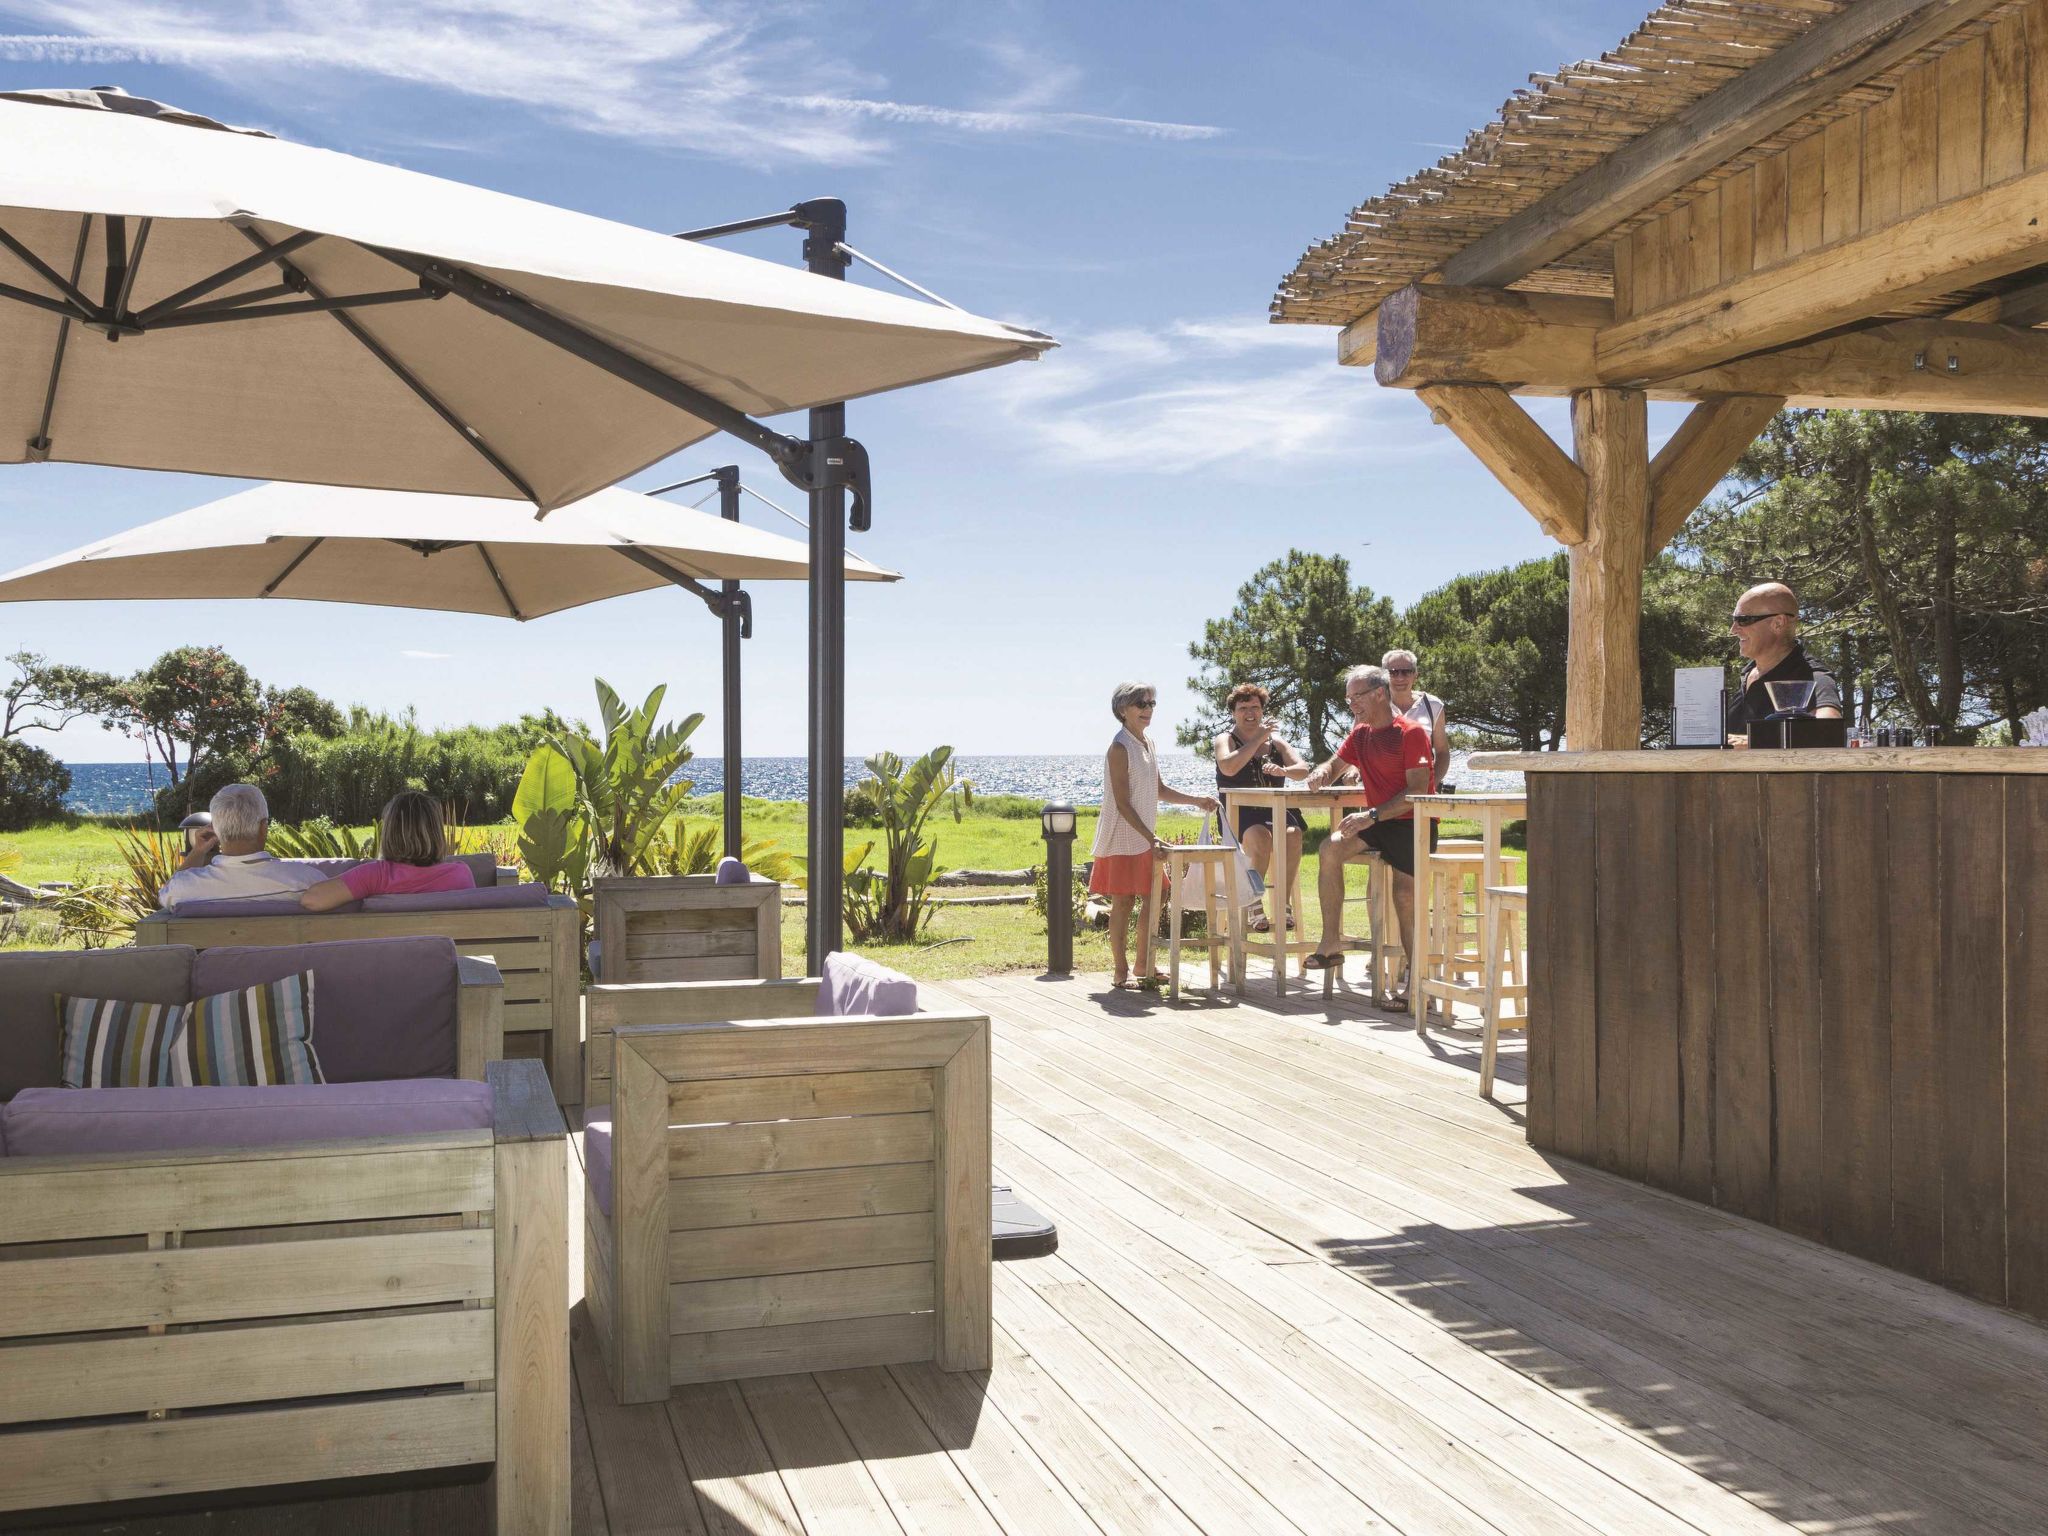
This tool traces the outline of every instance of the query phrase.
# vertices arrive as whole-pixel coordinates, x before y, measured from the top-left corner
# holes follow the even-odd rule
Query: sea
[[[956,769],[981,794],[1019,795],[1042,800],[1065,799],[1077,805],[1101,804],[1103,758],[1098,754],[1074,755],[957,756]],[[73,782],[67,803],[73,811],[90,814],[132,814],[149,808],[152,789],[166,782],[162,766],[133,763],[71,763]],[[801,801],[807,798],[807,759],[795,756],[744,758],[741,789],[745,795],[769,800]],[[1189,793],[1205,793],[1214,785],[1210,762],[1191,754],[1164,754],[1160,760],[1164,781]],[[1464,792],[1519,791],[1522,775],[1465,769],[1462,754],[1455,754],[1453,781]],[[685,770],[697,794],[723,793],[723,763],[718,757],[699,755]],[[850,786],[867,774],[863,759],[846,759],[844,782]]]

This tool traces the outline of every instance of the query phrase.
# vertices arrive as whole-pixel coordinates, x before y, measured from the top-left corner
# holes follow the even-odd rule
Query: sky
[[[1347,557],[1355,579],[1403,604],[1458,574],[1544,555],[1556,546],[1412,396],[1337,364],[1334,329],[1267,323],[1276,282],[1360,201],[1455,148],[1533,73],[1610,48],[1643,18],[1645,0],[1455,0],[1432,6],[1184,3],[785,4],[777,0],[421,0],[404,7],[335,0],[175,6],[147,0],[0,0],[0,89],[107,84],[282,136],[667,232],[772,211],[816,195],[848,202],[849,244],[967,309],[1049,332],[1062,344],[1042,360],[854,403],[848,425],[874,463],[875,527],[850,545],[907,580],[848,589],[848,750],[915,753],[944,741],[965,754],[1098,752],[1114,730],[1107,698],[1125,678],[1159,687],[1158,735],[1194,714],[1188,647],[1258,567],[1296,548]],[[665,681],[673,708],[706,713],[699,748],[718,742],[718,627],[694,598],[663,591],[531,621],[283,602],[0,605],[0,655],[20,650],[123,673],[180,644],[220,644],[262,680],[443,724],[509,719],[544,706],[591,717],[595,676],[633,697]],[[240,490],[246,482],[47,463],[0,466],[0,571]],[[749,756],[805,751],[804,592],[793,583],[757,590],[743,724]],[[733,461],[749,485],[800,513],[800,499],[752,449],[715,437],[625,482],[644,489]],[[38,740],[69,762],[133,759],[140,746],[85,722]],[[729,243],[761,258],[797,264],[799,236],[785,228]],[[1563,402],[1531,402],[1554,436],[1566,432]],[[746,518],[801,538],[801,531],[752,501]],[[1676,426],[1675,408],[1652,406],[1653,443]]]

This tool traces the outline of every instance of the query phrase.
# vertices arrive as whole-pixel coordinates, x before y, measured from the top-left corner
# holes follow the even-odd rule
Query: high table
[[[1527,799],[1521,794],[1410,794],[1416,842],[1413,913],[1415,952],[1426,958],[1419,964],[1412,954],[1409,963],[1409,1001],[1417,1032],[1425,1032],[1429,1002],[1433,999],[1449,1004],[1463,1000],[1484,1008],[1487,988],[1457,981],[1451,974],[1448,951],[1443,959],[1445,974],[1433,976],[1428,963],[1434,882],[1428,877],[1432,827],[1439,819],[1472,819],[1481,823],[1482,861],[1477,899],[1482,928],[1489,897],[1487,887],[1506,883],[1501,841],[1507,823],[1527,816]]]
[[[1524,771],[1529,798],[1529,1015],[1527,1135],[1536,1146],[1777,1226],[1998,1304],[2048,1318],[2048,750],[1922,748],[1560,753],[1475,757],[1475,767]]]
[[[1332,828],[1345,812],[1372,804],[1372,798],[1358,785],[1312,790],[1285,784],[1273,787],[1221,789],[1228,816],[1232,807],[1266,807],[1273,812],[1274,835],[1268,869],[1265,874],[1271,935],[1246,935],[1244,951],[1273,959],[1277,992],[1284,994],[1288,963],[1293,957],[1314,952],[1318,941],[1308,937],[1311,917],[1307,911],[1297,913],[1299,938],[1290,941],[1286,936],[1285,843],[1286,812],[1289,808],[1302,811],[1323,810],[1330,812]],[[1235,817],[1228,823],[1235,831]]]

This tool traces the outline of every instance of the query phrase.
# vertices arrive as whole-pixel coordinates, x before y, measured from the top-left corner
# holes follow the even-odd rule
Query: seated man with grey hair
[[[311,862],[280,860],[265,850],[270,821],[266,798],[254,785],[238,783],[224,786],[210,800],[211,828],[198,828],[177,872],[163,887],[158,899],[166,910],[191,902],[294,894],[323,880],[321,867]]]
[[[1412,911],[1416,853],[1411,794],[1426,794],[1434,789],[1434,755],[1429,731],[1394,710],[1389,672],[1378,666],[1355,666],[1345,674],[1346,701],[1357,724],[1331,759],[1315,767],[1304,782],[1314,790],[1332,783],[1348,767],[1358,771],[1368,804],[1343,818],[1318,851],[1318,888],[1322,913],[1322,935],[1316,949],[1304,962],[1304,969],[1343,971],[1342,923],[1346,862],[1376,857],[1386,868],[1405,953],[1415,954]],[[1397,1007],[1405,996],[1405,983],[1393,999]],[[1431,822],[1431,847],[1435,847],[1436,825]]]

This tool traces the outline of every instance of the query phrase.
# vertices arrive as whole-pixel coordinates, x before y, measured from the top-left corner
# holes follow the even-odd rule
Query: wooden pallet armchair
[[[231,1150],[0,1157],[0,1356],[0,1510],[24,1510],[490,1463],[494,1529],[503,1536],[564,1536],[570,1527],[565,1125],[537,1062],[494,1062],[488,1067],[490,1127]]]
[[[887,1017],[814,1017],[821,981],[807,980],[593,987],[589,1002],[593,1038],[603,1035],[610,1055],[610,1122],[586,1122],[586,1156],[594,1186],[586,1203],[586,1298],[621,1402],[656,1401],[686,1382],[931,1359],[945,1370],[986,1369],[991,1359],[989,1021],[985,1015],[941,1009]]]

